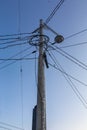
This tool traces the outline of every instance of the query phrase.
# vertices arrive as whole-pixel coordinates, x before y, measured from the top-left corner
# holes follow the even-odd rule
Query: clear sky
[[[65,0],[65,1],[53,17],[48,24],[53,30],[59,34],[63,35],[65,39],[60,45],[56,44],[52,46],[58,50],[49,50],[49,53],[47,53],[48,62],[52,64],[53,66],[49,66],[49,69],[45,68],[45,72],[46,96],[46,101],[47,123],[47,130],[87,130],[87,85],[82,85],[78,80],[87,84],[87,24],[87,0]],[[35,72],[36,71],[35,67],[37,60],[35,64],[35,59],[31,60],[27,60],[17,61],[13,63],[15,61],[1,61],[1,59],[16,58],[23,57],[28,54],[27,58],[35,57],[35,53],[34,54],[30,54],[37,49],[29,44],[28,38],[19,42],[11,42],[15,40],[13,39],[9,44],[9,38],[18,38],[18,36],[11,36],[7,37],[4,35],[9,35],[21,33],[30,33],[39,27],[39,20],[43,19],[44,23],[45,21],[56,6],[60,0],[0,0],[0,60],[0,130],[5,130],[6,127],[12,130],[17,130],[17,129],[4,124],[8,124],[23,128],[26,130],[32,130],[32,109],[36,104],[37,90]],[[54,67],[54,63],[50,56],[55,56],[57,65],[55,66],[77,79],[70,78],[72,86],[67,82],[64,76],[68,77],[56,69]],[[47,29],[45,29],[44,34],[48,36],[52,43],[55,35]],[[23,43],[26,41],[26,44],[17,47],[17,44]],[[60,53],[58,48],[62,49],[62,54]],[[81,30],[86,30],[81,33],[77,34],[77,33],[83,31]],[[14,56],[20,52],[21,51],[20,55]],[[10,46],[11,44],[15,44],[15,46]],[[71,38],[72,33],[77,35],[73,35]],[[7,40],[1,40],[2,38],[5,39]],[[65,54],[66,51],[69,55]],[[5,42],[7,44],[1,44]],[[25,49],[29,47],[31,49]],[[30,36],[31,34],[25,35]],[[11,62],[12,64],[8,66]],[[20,71],[22,67],[22,72]],[[38,56],[37,52],[36,56]],[[73,56],[73,58],[69,56]],[[59,48],[54,47],[56,46]]]

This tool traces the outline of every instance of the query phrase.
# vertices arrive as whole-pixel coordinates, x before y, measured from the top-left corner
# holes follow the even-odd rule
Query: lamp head
[[[61,43],[64,39],[65,38],[61,35],[57,35],[54,40],[55,40],[56,43]]]

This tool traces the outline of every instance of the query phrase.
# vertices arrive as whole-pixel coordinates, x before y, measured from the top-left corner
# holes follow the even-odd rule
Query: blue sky
[[[12,127],[6,126],[1,123],[2,122],[23,128],[26,130],[32,130],[32,108],[36,105],[37,89],[35,75],[35,60],[24,60],[22,61],[17,61],[16,63],[12,64],[7,67],[3,68],[6,65],[14,61],[6,61],[4,62],[0,61],[0,127],[1,126],[14,130],[18,130]],[[87,110],[77,96],[65,79],[63,74],[54,68],[55,67],[50,66],[49,69],[45,68],[46,82],[45,80],[46,88],[46,97],[47,125],[47,129],[54,130],[85,130],[87,129]],[[87,31],[84,32],[72,37],[68,38],[67,37],[72,35],[85,29],[87,29],[87,0],[66,0],[50,21],[48,25],[59,34],[63,35],[65,39],[62,43],[58,45],[56,43],[53,47],[57,46],[83,63],[87,65],[87,48],[86,50],[87,44]],[[43,19],[44,23],[48,17],[57,4],[58,4],[59,0],[20,0],[20,8],[19,10],[18,0],[0,0],[0,36],[3,35],[6,39],[5,35],[15,34],[22,33],[29,33],[39,27],[39,19]],[[87,85],[87,71],[71,61],[56,51],[53,50],[49,51],[52,56],[53,53],[57,60],[56,62],[61,65],[65,72],[66,72]],[[20,46],[9,47],[5,49],[0,49],[0,58],[8,58],[31,46],[27,40],[27,44]],[[79,91],[86,101],[87,102],[87,87],[72,79],[71,80],[76,86]],[[14,58],[19,58],[30,53],[31,55],[27,57],[35,57],[35,54],[31,54],[36,48],[32,46],[31,48],[22,53],[17,57]],[[44,32],[50,39],[51,43],[56,36],[51,32],[45,28]],[[47,53],[48,62],[54,65],[54,63]],[[3,43],[8,41],[6,40],[0,40],[0,47],[4,47]],[[23,88],[23,110],[22,109],[21,88]],[[82,44],[77,46],[65,47],[68,46],[86,42],[86,44]],[[22,73],[19,71],[22,65]],[[4,128],[0,128],[0,130],[4,130]],[[16,44],[21,42],[15,42]],[[87,108],[87,103],[85,104]],[[13,37],[8,37],[11,38]],[[23,111],[23,115],[22,114]]]

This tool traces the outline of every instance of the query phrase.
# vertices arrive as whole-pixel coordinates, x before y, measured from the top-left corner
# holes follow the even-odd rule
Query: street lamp
[[[61,35],[57,35],[54,40],[56,43],[61,43],[64,39],[65,38]]]

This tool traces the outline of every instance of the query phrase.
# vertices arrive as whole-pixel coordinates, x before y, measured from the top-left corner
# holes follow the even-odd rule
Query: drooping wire
[[[35,60],[35,57],[31,58],[23,58],[19,59],[21,58],[17,59],[0,59],[6,61],[13,60],[13,62],[7,64],[1,67],[0,66],[0,70],[4,69],[13,64],[17,62],[17,61],[24,60],[29,60],[27,61],[31,60]],[[29,55],[28,53],[27,56]]]
[[[11,37],[13,38],[9,37],[11,38],[0,38],[0,41],[12,40],[15,40],[19,38],[17,37]]]
[[[70,35],[64,38],[66,40],[75,36],[85,32],[87,31],[87,29],[84,29],[80,31]]]
[[[66,40],[70,38],[72,38],[82,33],[87,32],[87,28],[82,30],[72,34],[66,37],[64,37],[64,40]],[[57,32],[52,29],[47,25],[46,24],[45,22],[44,24],[45,26],[56,35],[59,35],[58,32]],[[54,44],[53,42],[52,44]]]
[[[0,121],[0,124],[6,126],[16,129],[23,130],[25,130],[17,126],[14,126],[14,125],[3,122]]]
[[[0,47],[2,45],[13,43],[20,41],[20,39],[18,38],[12,41],[8,41],[7,43],[7,41],[2,43],[0,43]]]
[[[55,46],[51,46],[55,51],[56,49],[56,52],[60,53],[60,54],[68,59],[80,67],[86,70],[87,70],[87,65],[82,62],[69,54],[68,53],[64,51],[60,48],[56,46],[54,47]]]
[[[48,24],[55,14],[60,7],[64,2],[66,0],[60,0],[60,1],[56,6],[52,12],[46,20],[45,23]]]
[[[82,96],[82,94],[79,92],[79,90],[77,89],[76,85],[72,81],[70,78],[69,75],[65,75],[64,73],[66,73],[65,71],[59,63],[54,55],[53,55],[52,51],[51,54],[48,52],[50,56],[53,61],[58,68],[60,67],[61,69],[64,73],[62,73],[64,77],[78,98],[84,106],[85,108],[87,108],[86,104],[87,104],[87,102],[84,97]],[[60,66],[58,67],[58,66]]]
[[[1,42],[0,45],[1,47],[1,45],[10,44],[17,42],[29,41],[28,40],[32,37],[36,35],[31,35],[29,36],[25,36],[21,37],[21,36],[18,37],[13,40],[10,40],[6,41],[5,39],[5,42]]]
[[[82,66],[86,67],[85,69],[87,70],[87,66],[87,65],[82,62],[73,56],[69,54],[63,50],[56,46],[55,47],[61,51],[68,56],[77,62],[77,64],[81,65]]]
[[[56,58],[51,51],[51,55],[50,55],[53,60],[57,66],[59,65],[62,71],[64,71],[66,73],[62,66],[61,66]],[[71,80],[69,76],[67,75],[68,78],[75,88],[76,90],[79,94],[86,104],[87,104],[86,100],[84,98],[80,93],[74,84]],[[63,74],[64,76],[64,73]]]
[[[0,126],[0,128],[1,128],[5,130],[12,130],[12,129],[2,126]]]
[[[7,49],[13,47],[19,46],[22,45],[20,46],[27,44],[27,42],[22,42],[24,43],[20,43],[9,45],[2,47],[0,47],[1,51],[3,49]]]
[[[32,32],[28,33],[19,33],[6,35],[0,35],[0,38],[2,38],[8,37],[13,38],[11,37],[15,38],[12,36],[18,36],[22,35],[20,36],[24,35],[28,35],[34,33]],[[10,38],[8,38],[8,39],[9,39]]]
[[[57,70],[65,74],[66,75],[67,75],[72,79],[83,85],[87,87],[87,84],[83,82],[78,79],[77,79],[71,75],[67,73],[66,73],[59,68],[54,65],[53,65],[50,63],[48,64]]]
[[[21,54],[22,53],[26,52],[26,51],[31,49],[33,47],[31,46],[24,49],[25,50],[20,51],[14,55],[13,55],[8,58],[7,59],[12,59],[17,56]],[[0,62],[0,64],[3,64],[7,61],[5,58],[3,62]]]
[[[69,75],[68,74],[64,72],[60,69],[56,67],[54,66],[56,65],[52,65],[50,62],[49,64],[50,66],[59,71],[65,74],[66,75],[71,76]],[[81,101],[82,103],[85,107],[86,109],[87,107],[84,103],[84,102]],[[84,83],[80,81],[80,82],[78,81],[80,80],[75,80],[79,82],[79,83],[84,84]],[[74,79],[76,78],[71,78]],[[74,91],[74,90],[73,89],[73,91]],[[79,97],[78,96],[78,98],[79,98]]]
[[[30,58],[26,57],[21,57],[23,58],[14,58],[10,59],[6,58],[8,59],[5,58],[1,59],[0,57],[0,61],[17,61],[15,62],[19,61],[30,60],[38,59],[35,57],[28,57]],[[27,55],[29,55],[28,53]]]
[[[30,33],[31,35],[36,33],[39,29],[38,27],[37,29],[36,29],[33,31],[29,33],[30,32],[20,33],[10,34],[4,35],[0,35],[0,40],[7,40],[18,39],[20,35],[23,36],[29,36]]]
[[[82,42],[80,43],[72,44],[70,45],[62,46],[59,48],[67,48],[72,47],[79,46],[87,44],[87,42]]]
[[[1,67],[0,66],[0,70],[1,70],[17,62],[18,61],[22,60],[26,58],[26,61],[27,60],[36,59],[34,58],[27,58],[26,57],[31,55],[32,53],[33,52],[29,53],[25,55],[20,59],[21,58],[17,59],[18,58],[14,59],[8,59],[4,61],[14,60],[13,61],[13,62],[7,64]]]

